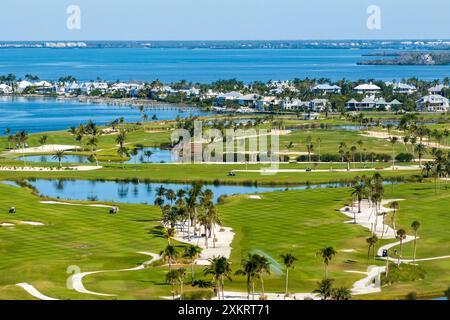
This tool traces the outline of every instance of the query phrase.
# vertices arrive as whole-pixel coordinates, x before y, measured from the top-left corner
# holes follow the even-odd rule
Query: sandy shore
[[[187,231],[188,225],[177,224],[176,228],[177,232],[174,240],[188,244],[194,245],[202,248],[202,252],[199,257],[195,262],[198,265],[209,265],[208,259],[219,256],[223,256],[229,258],[231,254],[231,244],[235,234],[230,227],[221,227],[218,225],[214,225],[214,235],[216,240],[214,245],[212,237],[207,239],[206,243],[205,238],[200,235],[193,235],[192,227],[190,230],[189,240]],[[198,225],[198,227],[201,233],[205,231]]]

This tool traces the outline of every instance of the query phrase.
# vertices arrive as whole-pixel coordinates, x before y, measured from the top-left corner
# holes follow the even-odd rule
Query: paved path
[[[94,292],[89,290],[85,288],[82,281],[84,277],[94,274],[112,272],[124,272],[141,270],[145,268],[149,264],[156,260],[160,259],[160,255],[148,252],[139,252],[137,253],[153,257],[152,259],[143,263],[138,266],[133,268],[114,270],[103,270],[88,272],[78,273],[73,275],[70,279],[73,289],[80,293],[95,295],[102,296],[110,296],[108,297],[117,296],[114,294],[110,294]]]
[[[26,291],[32,296],[41,300],[58,300],[60,299],[53,298],[45,295],[38,291],[34,286],[27,283],[17,283],[16,285],[23,288]]]

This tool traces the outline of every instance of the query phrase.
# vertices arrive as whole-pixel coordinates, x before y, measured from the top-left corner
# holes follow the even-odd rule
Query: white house
[[[256,108],[259,110],[267,110],[272,108],[276,105],[280,103],[279,102],[277,98],[273,96],[267,96],[263,97],[256,102]]]
[[[243,95],[238,98],[237,100],[239,105],[246,106],[254,106],[257,99],[257,95],[253,94],[246,94],[248,95]]]
[[[17,91],[19,92],[23,92],[26,88],[34,86],[32,85],[34,84],[30,82],[25,80],[23,80],[21,81],[16,84],[17,86]]]
[[[2,83],[1,85],[0,83],[0,94],[10,94],[12,92],[12,88],[8,85]]]
[[[392,84],[391,84],[394,93],[401,94],[412,94],[416,92],[417,90],[417,88],[413,85],[411,85],[403,83],[394,83]]]
[[[329,101],[326,99],[314,99],[309,102],[309,109],[312,111],[316,112],[320,112],[324,111],[329,104]]]
[[[449,99],[446,98],[440,95],[429,95],[423,97],[417,101],[416,100],[416,104],[417,110],[421,111],[432,112],[448,112],[449,110]]]
[[[217,95],[216,100],[219,104],[224,102],[227,101],[236,101],[243,96],[242,95],[242,94],[238,92],[233,91],[231,92],[224,93]]]
[[[440,84],[435,86],[434,86],[428,89],[429,94],[432,95],[438,95],[442,94],[444,89],[448,89],[450,87],[445,85]]]
[[[305,101],[301,101],[300,99],[286,99],[281,102],[281,108],[285,110],[294,111],[295,111],[309,107],[309,102]]]
[[[377,98],[373,96],[368,96],[363,99],[359,101],[352,99],[346,103],[346,107],[351,110],[371,110],[375,109],[388,110],[393,109],[391,108],[398,109],[403,104],[395,99],[391,102],[387,102],[384,98]]]
[[[321,93],[323,94],[330,93],[336,94],[341,92],[341,88],[340,87],[336,85],[324,84],[319,84],[311,88],[311,90],[314,92]]]
[[[378,86],[372,83],[368,83],[370,84],[363,84],[356,86],[354,90],[359,93],[362,94],[372,94],[377,93],[381,91],[381,88]]]

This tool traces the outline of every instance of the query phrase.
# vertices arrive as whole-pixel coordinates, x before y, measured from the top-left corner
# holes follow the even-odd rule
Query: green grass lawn
[[[246,183],[255,184],[294,184],[315,183],[349,181],[356,177],[364,174],[369,175],[374,171],[369,171],[309,172],[302,171],[294,172],[281,172],[271,175],[263,175],[259,172],[237,172],[235,176],[227,176],[231,170],[259,170],[270,167],[266,164],[251,164],[247,165],[241,164],[157,164],[127,165],[124,170],[120,165],[105,165],[102,169],[90,171],[66,171],[42,172],[0,171],[0,179],[54,178],[91,179],[119,180],[134,179],[142,181],[146,179],[156,182],[185,182],[202,181],[206,183],[215,183],[238,184]],[[287,164],[279,163],[279,169],[298,169],[303,170],[307,168],[324,169],[341,169],[346,168],[346,164],[321,164],[316,167],[312,164]],[[419,173],[419,170],[379,170],[385,178],[394,177],[401,177],[406,178]],[[392,164],[388,163],[378,163],[373,165],[380,169]],[[363,165],[352,164],[351,167],[363,167]]]
[[[159,223],[160,209],[152,206],[120,204],[120,214],[109,216],[107,208],[39,204],[39,199],[27,189],[0,185],[0,222],[34,221],[43,222],[45,226],[18,225],[13,228],[0,227],[0,299],[28,299],[32,298],[14,283],[28,282],[46,295],[64,299],[108,299],[103,297],[80,294],[66,288],[67,266],[79,266],[82,271],[93,271],[103,269],[118,269],[134,267],[150,258],[136,253],[143,250],[158,253],[167,243],[152,232]],[[231,262],[234,270],[239,269],[241,259],[250,252],[264,253],[272,259],[274,266],[283,269],[278,264],[280,254],[291,252],[299,259],[290,275],[290,287],[292,292],[308,292],[314,290],[317,282],[323,275],[323,263],[315,254],[323,246],[334,246],[339,252],[330,265],[330,276],[336,279],[336,286],[350,286],[362,276],[344,271],[349,270],[365,271],[367,248],[365,239],[370,233],[361,227],[343,223],[347,220],[339,211],[349,200],[350,188],[332,188],[316,190],[289,191],[261,194],[262,200],[250,199],[245,195],[230,197],[218,208],[225,226],[231,226],[236,233],[232,246]],[[402,198],[397,216],[397,227],[404,227],[411,235],[410,223],[417,218],[422,224],[418,246],[418,259],[450,254],[449,221],[447,217],[447,206],[450,196],[444,185],[436,192],[433,183],[386,186],[385,199]],[[89,290],[117,294],[117,299],[158,299],[162,296],[170,296],[170,287],[164,284],[165,267],[153,266],[137,272],[116,272],[93,275],[85,278],[84,284]],[[450,284],[449,259],[419,263],[427,272],[426,279],[416,282],[400,283],[384,288],[382,293],[359,298],[403,298],[409,291],[417,291],[420,297],[439,296]],[[274,273],[265,280],[267,291],[282,292],[284,283],[283,273],[274,268]],[[246,286],[243,277],[234,276],[233,281],[226,283],[226,290],[245,291]],[[404,258],[411,257],[412,245],[406,244]],[[7,209],[13,205],[18,209],[15,215],[7,215]],[[195,292],[199,290],[186,285],[187,292]],[[354,249],[354,252],[342,252],[346,249]],[[202,268],[197,268],[200,276]]]

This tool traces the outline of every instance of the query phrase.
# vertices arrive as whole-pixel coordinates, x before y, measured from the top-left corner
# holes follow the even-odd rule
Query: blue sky
[[[450,38],[450,21],[448,17],[450,10],[450,1],[442,0],[272,0],[83,0],[15,0],[2,2],[0,6],[0,41],[23,40],[216,40],[305,39],[399,39]],[[81,30],[68,30],[66,26],[67,15],[66,8],[72,4],[81,7]],[[381,30],[369,30],[366,26],[367,17],[366,10],[369,5],[378,5],[381,10]]]

